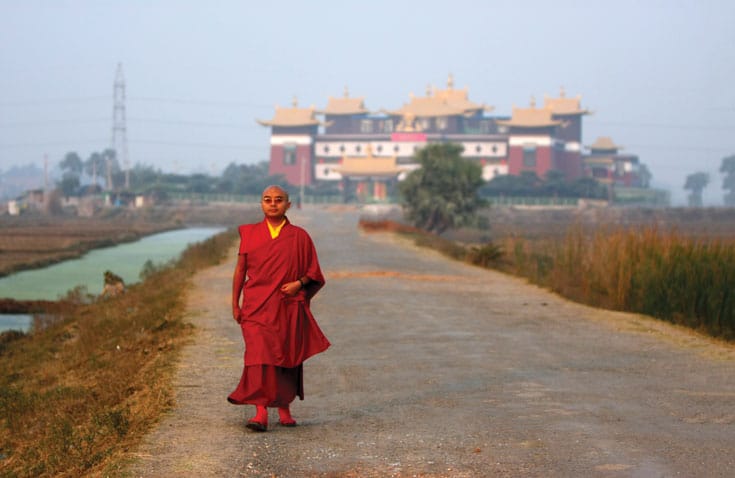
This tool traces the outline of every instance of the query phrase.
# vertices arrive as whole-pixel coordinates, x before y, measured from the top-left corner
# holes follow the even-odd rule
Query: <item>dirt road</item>
[[[167,476],[278,477],[321,476],[473,477],[477,476],[602,477],[734,476],[735,464],[735,350],[656,321],[634,315],[608,312],[573,304],[515,278],[453,262],[390,235],[367,235],[357,231],[358,212],[311,209],[290,214],[292,222],[305,226],[314,237],[328,284],[313,302],[313,311],[333,347],[305,363],[305,400],[291,407],[300,425],[295,429],[280,427],[274,411],[268,433],[250,433],[244,426],[253,409],[229,405],[224,398],[236,385],[241,372],[243,347],[238,326],[230,317],[229,292],[233,261],[197,274],[189,300],[189,320],[199,328],[194,343],[185,350],[176,381],[177,407],[135,454],[130,476],[153,477]]]

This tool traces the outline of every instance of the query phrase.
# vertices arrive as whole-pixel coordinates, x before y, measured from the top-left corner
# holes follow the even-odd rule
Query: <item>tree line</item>
[[[85,161],[75,152],[68,152],[59,163],[62,178],[57,181],[57,186],[65,197],[76,196],[108,190],[117,191],[125,190],[131,193],[149,195],[164,199],[169,193],[178,192],[209,194],[214,193],[244,195],[259,195],[265,187],[271,184],[280,184],[285,182],[283,175],[269,175],[268,170],[268,161],[263,161],[253,164],[229,164],[219,177],[201,173],[188,174],[166,173],[149,165],[137,164],[128,171],[123,171],[118,162],[114,150],[108,149],[101,152],[93,152]]]

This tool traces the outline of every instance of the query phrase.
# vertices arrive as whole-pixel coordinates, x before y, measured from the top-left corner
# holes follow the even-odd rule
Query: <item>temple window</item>
[[[536,167],[537,161],[537,150],[535,145],[523,145],[523,167]]]
[[[344,153],[346,149],[344,145],[345,144],[341,145],[339,149],[341,153]]]
[[[393,132],[394,127],[392,119],[388,119],[384,121],[383,126],[383,131],[387,133],[389,133]]]
[[[324,145],[323,150],[325,154],[328,154],[329,153],[329,149],[330,149],[328,145]]]
[[[360,153],[362,149],[361,145],[356,145],[355,149],[357,153]]]
[[[420,119],[419,123],[421,127],[421,130],[425,131],[429,129],[430,127],[430,119],[426,118],[421,118],[423,119]]]
[[[437,117],[435,121],[437,130],[442,130],[447,129],[448,125],[448,121],[446,117]]]
[[[288,143],[284,145],[284,154],[283,161],[284,165],[292,165],[296,164],[296,153],[297,147],[295,143]]]
[[[372,120],[368,119],[362,119],[360,125],[360,129],[361,133],[372,133],[373,131],[373,124]]]
[[[483,150],[482,149],[481,145],[476,145],[475,150],[478,154],[479,153]]]
[[[497,145],[492,145],[491,149],[492,153],[496,154],[498,152],[498,148]]]

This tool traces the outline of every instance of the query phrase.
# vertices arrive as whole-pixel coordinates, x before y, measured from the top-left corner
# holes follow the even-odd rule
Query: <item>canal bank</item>
[[[138,282],[142,271],[146,265],[159,266],[177,258],[188,245],[203,241],[225,229],[221,227],[199,227],[181,229],[150,235],[137,241],[91,251],[80,258],[65,261],[42,268],[15,273],[0,279],[0,297],[20,301],[58,300],[74,289],[94,295],[102,294],[105,271],[110,271],[122,278],[126,285]],[[10,329],[28,331],[33,317],[29,314],[0,314],[0,332]]]

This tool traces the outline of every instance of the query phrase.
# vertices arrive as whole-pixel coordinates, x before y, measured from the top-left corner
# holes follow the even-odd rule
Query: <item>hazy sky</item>
[[[230,162],[255,162],[269,157],[268,130],[254,120],[272,118],[275,104],[288,106],[296,95],[301,106],[325,107],[329,96],[341,96],[346,85],[352,96],[364,97],[368,109],[399,108],[412,92],[423,95],[428,84],[444,88],[448,74],[453,74],[456,88],[468,87],[470,100],[495,106],[493,114],[510,115],[513,106],[527,106],[533,95],[540,106],[545,95],[556,96],[563,85],[568,96],[582,95],[582,106],[595,112],[584,120],[583,145],[591,145],[598,136],[609,136],[628,153],[638,154],[654,175],[654,185],[671,189],[675,205],[685,203],[683,184],[688,173],[707,171],[713,180],[704,193],[708,204],[722,204],[720,159],[735,152],[735,4],[732,0],[500,1],[481,0],[427,1],[250,1],[122,0],[0,0],[0,171],[16,164],[43,164],[44,155],[55,165],[70,150],[84,157],[111,146],[113,85],[117,64],[122,63],[126,85],[127,134],[130,160],[167,171],[219,173]]]

